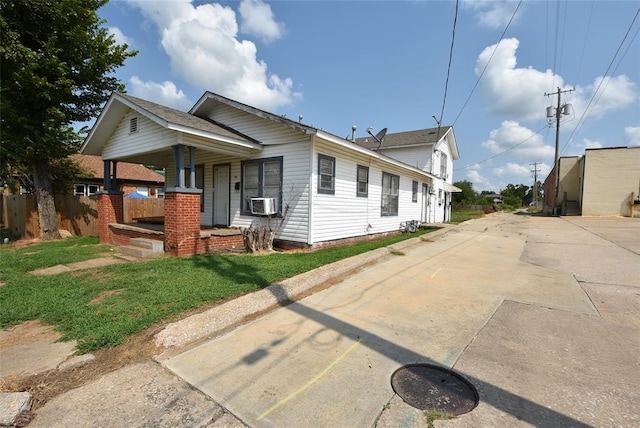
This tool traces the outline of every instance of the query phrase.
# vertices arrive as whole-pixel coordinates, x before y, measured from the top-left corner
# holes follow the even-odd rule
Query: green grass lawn
[[[77,340],[80,352],[88,352],[122,343],[127,337],[171,316],[266,287],[270,284],[336,261],[427,233],[435,229],[425,229],[412,234],[403,234],[381,240],[310,252],[280,252],[263,255],[212,255],[183,258],[162,258],[142,262],[119,264],[96,269],[46,276],[34,276],[28,272],[36,269],[80,261],[111,254],[110,247],[98,244],[97,237],[74,237],[61,241],[49,242],[18,248],[11,245],[0,247],[0,282],[5,283],[0,288],[0,327],[4,328],[29,320],[39,319],[44,323],[54,325],[63,335],[63,340]]]
[[[481,211],[475,210],[453,210],[451,214],[451,218],[450,223],[457,224],[469,220],[482,217],[485,214]]]

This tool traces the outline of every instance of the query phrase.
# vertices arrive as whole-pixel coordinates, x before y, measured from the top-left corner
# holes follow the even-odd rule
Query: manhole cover
[[[475,408],[479,400],[478,394],[474,386],[460,375],[448,369],[433,365],[425,364],[410,364],[402,367],[395,371],[391,379],[392,388],[406,403],[420,410],[438,410],[456,415],[468,413]]]

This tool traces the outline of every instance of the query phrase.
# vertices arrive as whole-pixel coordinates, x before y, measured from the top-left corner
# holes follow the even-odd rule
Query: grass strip
[[[0,282],[5,283],[0,289],[0,328],[36,319],[56,327],[63,335],[62,340],[77,340],[80,352],[88,352],[122,343],[126,338],[168,317],[263,288],[271,284],[333,262],[428,233],[435,229],[427,229],[411,234],[402,234],[379,240],[309,252],[279,252],[262,255],[203,255],[184,258],[163,258],[140,262],[119,264],[96,269],[45,276],[34,276],[28,272],[36,269],[86,260],[111,254],[110,247],[98,244],[96,238],[76,237],[19,248],[12,246],[0,249]]]

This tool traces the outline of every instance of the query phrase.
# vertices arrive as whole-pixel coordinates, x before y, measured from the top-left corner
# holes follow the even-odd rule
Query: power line
[[[453,52],[456,32],[458,12],[459,8],[459,0],[456,0],[455,9],[454,19],[450,49],[449,59],[443,99],[442,110],[441,108],[440,120],[438,121],[439,129],[443,118],[448,88],[448,84],[450,76],[451,67],[453,56]]]
[[[611,79],[606,79],[612,66],[634,25],[640,13],[640,7],[636,12],[636,13],[613,57],[596,89],[593,93],[576,126],[562,148],[561,152],[563,152],[583,122],[583,121],[588,115],[589,110],[597,94],[599,100],[604,90],[601,93],[600,89],[606,80],[605,89],[609,82]],[[636,33],[631,40],[633,41],[637,34],[637,30]],[[628,53],[628,48],[624,53],[623,58],[627,51]]]
[[[454,171],[465,170],[498,157],[511,150],[523,144],[532,138],[539,134],[548,127],[545,125],[535,133],[528,137],[524,140],[495,155],[475,163],[460,168],[454,169]]]
[[[503,39],[512,22],[515,17],[518,10],[523,0],[520,0],[517,5],[510,19],[502,33],[491,54],[480,75],[476,81],[470,93],[464,103],[458,114],[452,124],[452,126],[455,125],[465,109],[477,87],[479,83],[483,77],[488,67],[498,48],[500,43]]]

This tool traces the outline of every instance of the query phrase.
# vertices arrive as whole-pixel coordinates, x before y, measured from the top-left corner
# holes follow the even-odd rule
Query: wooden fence
[[[146,198],[125,198],[123,210],[124,212],[124,222],[127,223],[133,222],[135,218],[148,217],[164,217],[164,199]]]
[[[96,196],[89,196],[55,195],[58,227],[75,235],[98,236],[98,227],[97,222],[98,216]],[[12,233],[28,239],[36,238],[40,235],[37,205],[35,195],[0,195],[0,222]],[[124,222],[131,222],[134,217],[155,217],[164,215],[164,199],[128,199],[124,198]]]

